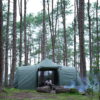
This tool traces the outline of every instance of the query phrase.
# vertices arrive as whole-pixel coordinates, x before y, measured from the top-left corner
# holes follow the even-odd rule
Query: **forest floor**
[[[22,90],[11,88],[9,89],[5,89],[5,92],[0,93],[0,100],[98,100],[98,99],[97,95],[90,97],[92,96],[87,95],[83,95],[76,93],[62,93],[58,94],[48,93],[41,93],[31,90]]]

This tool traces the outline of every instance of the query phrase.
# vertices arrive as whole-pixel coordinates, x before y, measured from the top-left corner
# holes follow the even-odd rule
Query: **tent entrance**
[[[59,84],[58,80],[59,82],[58,78],[59,80],[58,76],[59,78],[58,73],[58,69],[52,69],[48,68],[50,69],[46,68],[48,69],[44,68],[42,68],[38,70],[38,75],[37,86],[39,87],[40,86],[44,86],[45,85],[45,81],[49,79],[51,80],[53,84],[58,85]]]

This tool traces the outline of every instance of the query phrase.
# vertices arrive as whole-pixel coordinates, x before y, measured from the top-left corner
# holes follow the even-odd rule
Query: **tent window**
[[[58,70],[56,69],[39,69],[38,72],[38,86],[44,86],[45,81],[48,79],[52,80],[52,83],[56,85],[58,85]]]

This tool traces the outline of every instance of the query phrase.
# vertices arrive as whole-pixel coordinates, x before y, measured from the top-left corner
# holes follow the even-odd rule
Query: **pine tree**
[[[9,38],[9,27],[10,13],[10,0],[8,0],[8,9],[7,18],[7,22],[6,35],[6,44],[5,57],[5,86],[9,85],[8,84],[8,52]]]
[[[20,0],[19,8],[20,20],[20,39],[19,52],[19,66],[23,65],[22,64],[22,1],[24,0]]]
[[[98,0],[97,0],[96,7],[96,31],[97,37],[96,35],[97,39],[96,37],[97,44],[97,48],[96,59],[96,65],[98,68],[99,70],[99,57],[100,53],[99,49],[100,51],[99,47],[100,49],[99,40],[99,30],[98,25],[99,27],[98,22]]]
[[[74,67],[76,67],[76,58],[77,60],[76,55],[76,38],[77,26],[76,28],[77,22],[77,5],[76,0],[74,0]]]
[[[24,48],[25,52],[24,50],[25,58],[25,63],[24,61],[25,65],[28,65],[28,55],[27,44],[28,46],[27,41],[27,36],[26,32],[27,34],[26,29],[26,7],[27,3],[26,0],[24,0]]]
[[[91,66],[92,68],[92,50],[91,41],[92,43],[91,39],[92,41],[91,36],[91,22],[90,9],[90,0],[88,0],[88,21],[89,25],[88,23],[89,29],[89,53],[90,65],[90,71],[92,70]]]
[[[2,33],[3,21],[2,8],[2,0],[0,0],[0,92],[2,89],[2,80],[3,66],[3,35],[2,37],[3,34]]]
[[[43,31],[41,38],[41,55],[42,53],[41,57],[42,55],[42,60],[45,59],[46,55],[46,30],[45,17],[45,12],[46,12],[45,8],[46,10],[45,5],[45,0],[43,0],[43,29],[42,33]]]
[[[82,79],[85,78],[86,78],[86,66],[85,55],[84,42],[84,0],[79,0],[79,4],[78,15],[78,21],[79,35],[79,43],[80,57],[80,74]]]
[[[12,64],[11,68],[10,81],[10,86],[13,86],[14,74],[16,66],[16,17],[17,11],[16,13],[17,7],[17,0],[14,0],[13,3],[13,38],[12,51]]]
[[[61,0],[61,6],[62,12],[61,10],[62,14],[63,26],[63,36],[64,40],[63,53],[64,58],[63,56],[64,59],[63,60],[64,65],[66,65],[67,67],[68,63],[67,58],[68,60],[67,55],[67,39],[66,26],[66,1],[65,0]]]

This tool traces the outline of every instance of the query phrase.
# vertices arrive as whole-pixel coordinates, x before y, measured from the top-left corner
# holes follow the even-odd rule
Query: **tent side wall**
[[[24,89],[36,89],[37,87],[37,83],[38,79],[37,81],[38,77],[37,72],[39,67],[35,66],[23,66],[25,67],[18,68],[18,71],[17,69],[15,77],[14,86],[15,88]],[[75,68],[71,67],[62,67],[58,69],[58,75],[59,81],[59,85],[63,86],[67,86],[65,85],[69,86],[74,84],[75,85],[81,85],[82,83],[82,82],[77,71],[76,72]]]
[[[67,85],[74,85],[72,84],[81,85],[82,84],[81,80],[78,74],[77,75],[77,70],[76,72],[75,68],[67,67],[61,67],[63,68],[59,69],[59,85],[64,85],[62,86]]]
[[[29,65],[29,68],[24,68],[20,69],[17,71],[16,72],[14,84],[15,87],[21,89],[36,89],[37,85],[37,68],[35,67],[30,67]]]

